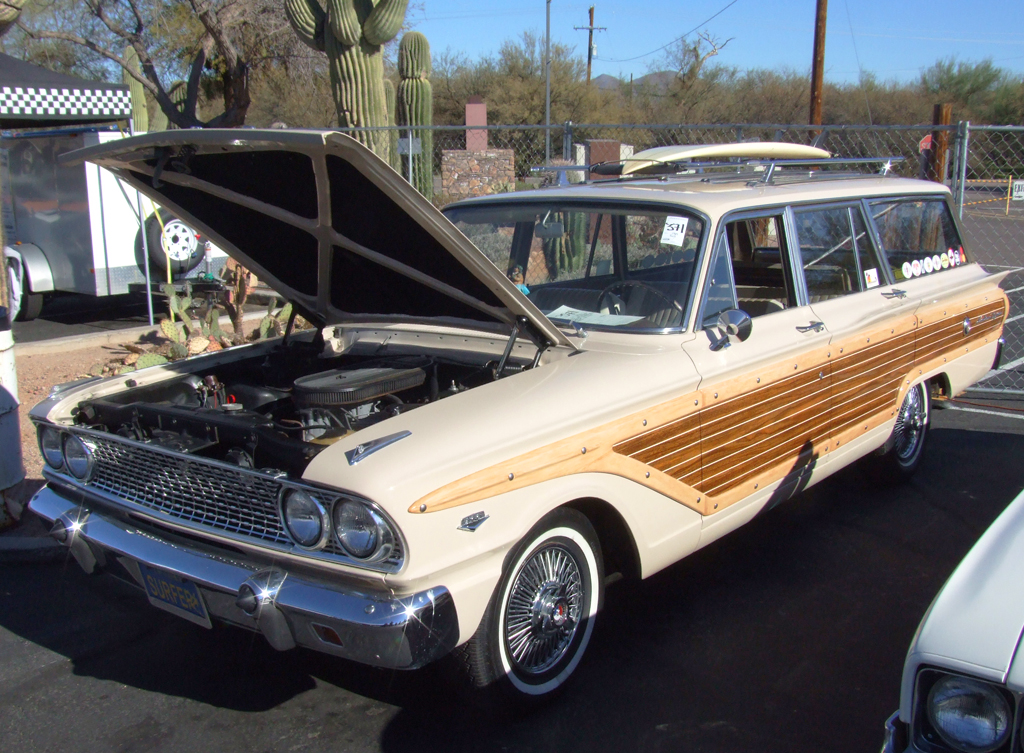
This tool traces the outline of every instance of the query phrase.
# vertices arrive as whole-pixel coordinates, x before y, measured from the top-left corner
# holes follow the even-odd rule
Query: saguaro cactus
[[[398,66],[401,79],[397,92],[397,126],[432,126],[432,88],[428,78],[431,71],[431,64],[429,44],[425,36],[417,31],[404,34],[399,47]],[[419,138],[421,148],[419,154],[408,156],[412,161],[412,184],[428,199],[432,198],[433,180],[433,163],[432,130],[412,128],[411,132],[414,139]],[[402,130],[401,136],[406,139],[408,131]]]
[[[394,85],[390,79],[385,78],[384,83],[387,123],[390,127],[396,125],[396,90]],[[399,134],[395,131],[388,131],[388,137],[387,160],[395,170],[400,170],[401,164],[397,150]]]
[[[149,119],[144,87],[140,82],[123,70],[122,75],[123,83],[129,87],[132,109],[132,120],[133,132],[147,132],[149,128]],[[133,47],[127,46],[123,56],[127,64],[136,70],[141,70],[137,53]]]
[[[382,46],[396,36],[403,22],[409,0],[326,0],[326,9],[316,0],[284,0],[286,13],[290,23],[301,40],[313,49],[327,53],[331,81],[340,127],[371,127],[388,125],[384,85]],[[357,132],[356,137],[386,160],[389,140],[384,132]]]

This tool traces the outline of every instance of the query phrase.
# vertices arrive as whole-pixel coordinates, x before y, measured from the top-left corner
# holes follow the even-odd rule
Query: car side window
[[[800,255],[800,261],[810,303],[838,297],[876,287],[880,284],[878,257],[867,231],[865,222],[859,208],[847,206],[794,211]]]
[[[713,320],[720,312],[730,308],[738,308],[754,318],[791,308],[796,301],[786,253],[784,227],[781,213],[757,217],[747,217],[726,223],[716,245],[711,277],[708,284],[703,321]]]
[[[967,263],[962,243],[946,201],[935,197],[934,199],[875,202],[871,204],[871,211],[887,261],[897,282],[937,272]]]

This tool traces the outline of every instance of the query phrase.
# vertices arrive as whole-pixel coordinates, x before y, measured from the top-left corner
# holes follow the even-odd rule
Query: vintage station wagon
[[[522,701],[543,698],[571,677],[592,637],[606,583],[621,575],[646,577],[678,561],[788,497],[861,458],[882,479],[899,480],[914,472],[926,442],[931,396],[956,394],[987,373],[997,359],[1008,299],[966,249],[944,185],[854,172],[816,148],[779,144],[663,149],[599,171],[612,177],[582,184],[467,200],[438,212],[387,165],[349,137],[332,132],[203,131],[155,133],[77,154],[109,169],[197,227],[292,301],[314,329],[133,374],[59,387],[33,410],[49,483],[30,503],[87,572],[108,571],[140,586],[153,604],[206,627],[216,620],[261,632],[278,650],[301,646],[385,668],[416,668],[452,653],[474,684]]]

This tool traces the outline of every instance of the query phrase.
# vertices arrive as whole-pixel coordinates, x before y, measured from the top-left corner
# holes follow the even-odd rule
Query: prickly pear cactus
[[[138,369],[142,369],[157,365],[168,363],[168,359],[160,354],[152,353],[148,353],[139,356],[135,363],[135,367]]]
[[[164,319],[160,321],[160,328],[163,334],[170,340],[172,344],[181,342],[182,336],[175,323],[169,319]]]
[[[432,126],[432,88],[428,78],[431,72],[431,62],[429,44],[425,36],[417,31],[404,34],[399,47],[398,66],[401,79],[397,92],[396,124],[400,126]],[[432,130],[411,128],[412,137],[420,140],[420,153],[405,158],[412,160],[412,183],[428,200],[432,198],[433,186],[433,155]],[[409,132],[403,129],[400,136],[407,138]],[[402,173],[408,175],[407,161]]]
[[[382,46],[396,36],[404,21],[408,0],[326,0],[326,8],[317,0],[284,0],[286,14],[292,27],[300,39],[310,47],[327,54],[333,93],[340,127],[377,127],[387,125]],[[386,160],[389,140],[386,132],[364,132],[353,135]]]
[[[122,72],[123,83],[129,88],[132,108],[132,125],[133,133],[147,132],[149,128],[149,119],[144,87],[139,81],[126,72]],[[141,71],[138,55],[133,47],[127,46],[123,56],[127,64],[137,71]]]

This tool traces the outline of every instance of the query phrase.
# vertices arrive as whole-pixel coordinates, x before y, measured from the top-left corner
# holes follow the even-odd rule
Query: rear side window
[[[877,253],[868,235],[863,217],[859,206],[848,206],[794,211],[800,254],[800,260],[810,302],[829,299],[877,287],[881,281]]]
[[[963,247],[947,203],[941,199],[924,199],[920,200],[887,201],[872,202],[871,211],[885,255],[896,282],[938,272],[967,263]]]

